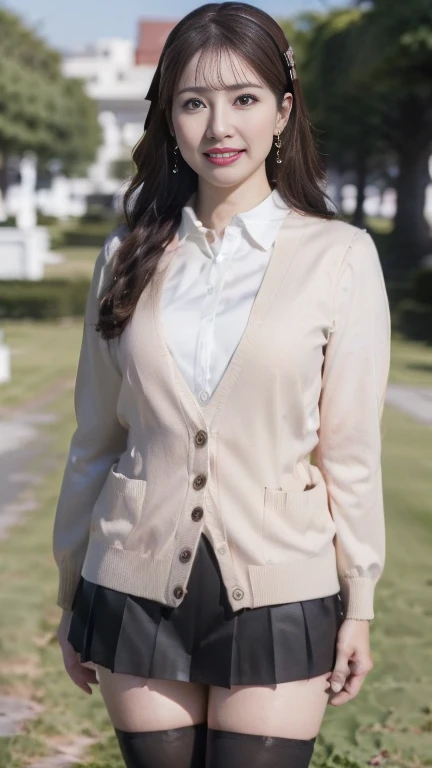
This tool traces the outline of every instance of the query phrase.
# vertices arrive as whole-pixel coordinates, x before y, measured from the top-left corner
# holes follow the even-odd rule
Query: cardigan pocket
[[[336,527],[328,506],[327,490],[323,477],[317,473],[311,484],[299,490],[285,490],[281,488],[265,487],[263,507],[263,556],[266,563],[281,562],[313,557],[319,554],[322,549],[327,547],[334,537]]]
[[[111,466],[106,479],[93,508],[90,527],[92,535],[102,539],[105,545],[120,548],[127,548],[128,540],[140,522],[147,488],[147,481],[135,478],[130,478],[117,471],[118,461]]]

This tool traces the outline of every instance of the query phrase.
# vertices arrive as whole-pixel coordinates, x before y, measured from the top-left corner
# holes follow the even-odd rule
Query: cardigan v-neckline
[[[176,251],[179,239],[177,233],[166,249],[152,282],[151,299],[154,326],[163,352],[168,361],[177,383],[179,392],[198,414],[207,428],[212,426],[240,372],[246,357],[252,353],[257,333],[263,322],[267,312],[280,290],[285,276],[293,260],[303,235],[303,228],[298,226],[291,230],[291,225],[301,217],[290,208],[277,233],[273,249],[247,319],[245,327],[238,343],[218,383],[208,401],[204,405],[199,402],[182,373],[170,349],[164,332],[161,303],[164,283]],[[286,237],[289,231],[293,235],[291,240]]]

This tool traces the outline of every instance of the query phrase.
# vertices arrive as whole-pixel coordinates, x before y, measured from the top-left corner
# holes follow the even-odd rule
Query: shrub
[[[0,281],[0,319],[26,319],[43,320],[67,317],[76,317],[84,315],[90,282],[87,278],[77,278],[73,280],[63,279],[42,280],[37,282],[17,280]]]
[[[63,245],[68,246],[72,246],[101,247],[106,237],[120,224],[114,216],[108,219],[101,221],[92,221],[81,219],[76,222],[73,229],[66,229],[63,233]]]
[[[413,282],[412,299],[422,305],[425,305],[432,308],[432,268],[421,268],[415,273]]]
[[[399,303],[396,315],[396,324],[399,330],[409,338],[414,340],[425,341],[432,344],[432,305],[422,304],[411,299],[405,299]]]
[[[59,218],[54,216],[42,214],[39,210],[37,213],[37,225],[39,226],[48,227],[53,226],[57,226],[60,222]]]

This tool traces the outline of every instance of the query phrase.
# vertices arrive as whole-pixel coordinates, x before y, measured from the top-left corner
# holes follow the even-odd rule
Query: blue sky
[[[54,47],[66,50],[90,43],[100,37],[122,37],[136,39],[136,28],[138,18],[178,19],[203,3],[184,0],[166,0],[162,3],[151,3],[139,0],[0,0],[0,5],[18,13],[46,39]],[[314,9],[319,10],[348,4],[347,0],[265,0],[253,3],[275,17],[290,16],[302,10]]]

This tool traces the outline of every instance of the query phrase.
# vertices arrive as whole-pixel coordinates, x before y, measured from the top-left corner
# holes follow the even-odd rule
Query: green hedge
[[[418,303],[432,308],[432,269],[421,268],[415,273],[412,292],[412,298]]]
[[[423,267],[408,275],[401,275],[397,281],[387,280],[387,288],[391,307],[392,325],[394,327],[409,339],[432,343],[432,268]]]
[[[0,227],[16,227],[16,218],[15,216],[11,216],[2,221],[0,221]]]
[[[425,304],[421,304],[411,299],[405,299],[400,304],[397,310],[397,319],[396,323],[399,330],[410,339],[427,342],[432,344],[432,307]]]
[[[89,214],[84,217],[66,222],[53,217],[48,217],[39,213],[37,222],[38,226],[45,226],[49,229],[51,240],[51,249],[60,251],[62,246],[83,247],[94,247],[101,248],[107,236],[118,226],[123,222],[123,218],[119,215],[105,215],[103,219],[100,216]],[[5,227],[16,227],[15,217],[10,217],[5,222],[0,222],[0,226]]]
[[[117,219],[111,218],[104,221],[92,221],[81,219],[73,224],[73,229],[65,228],[62,234],[63,245],[68,246],[73,246],[102,247],[107,236],[118,226],[119,222]]]
[[[77,278],[73,280],[67,279],[48,279],[36,282],[16,280],[0,281],[0,319],[26,319],[43,320],[67,317],[82,317],[85,312],[86,303],[91,281],[85,278]]]

